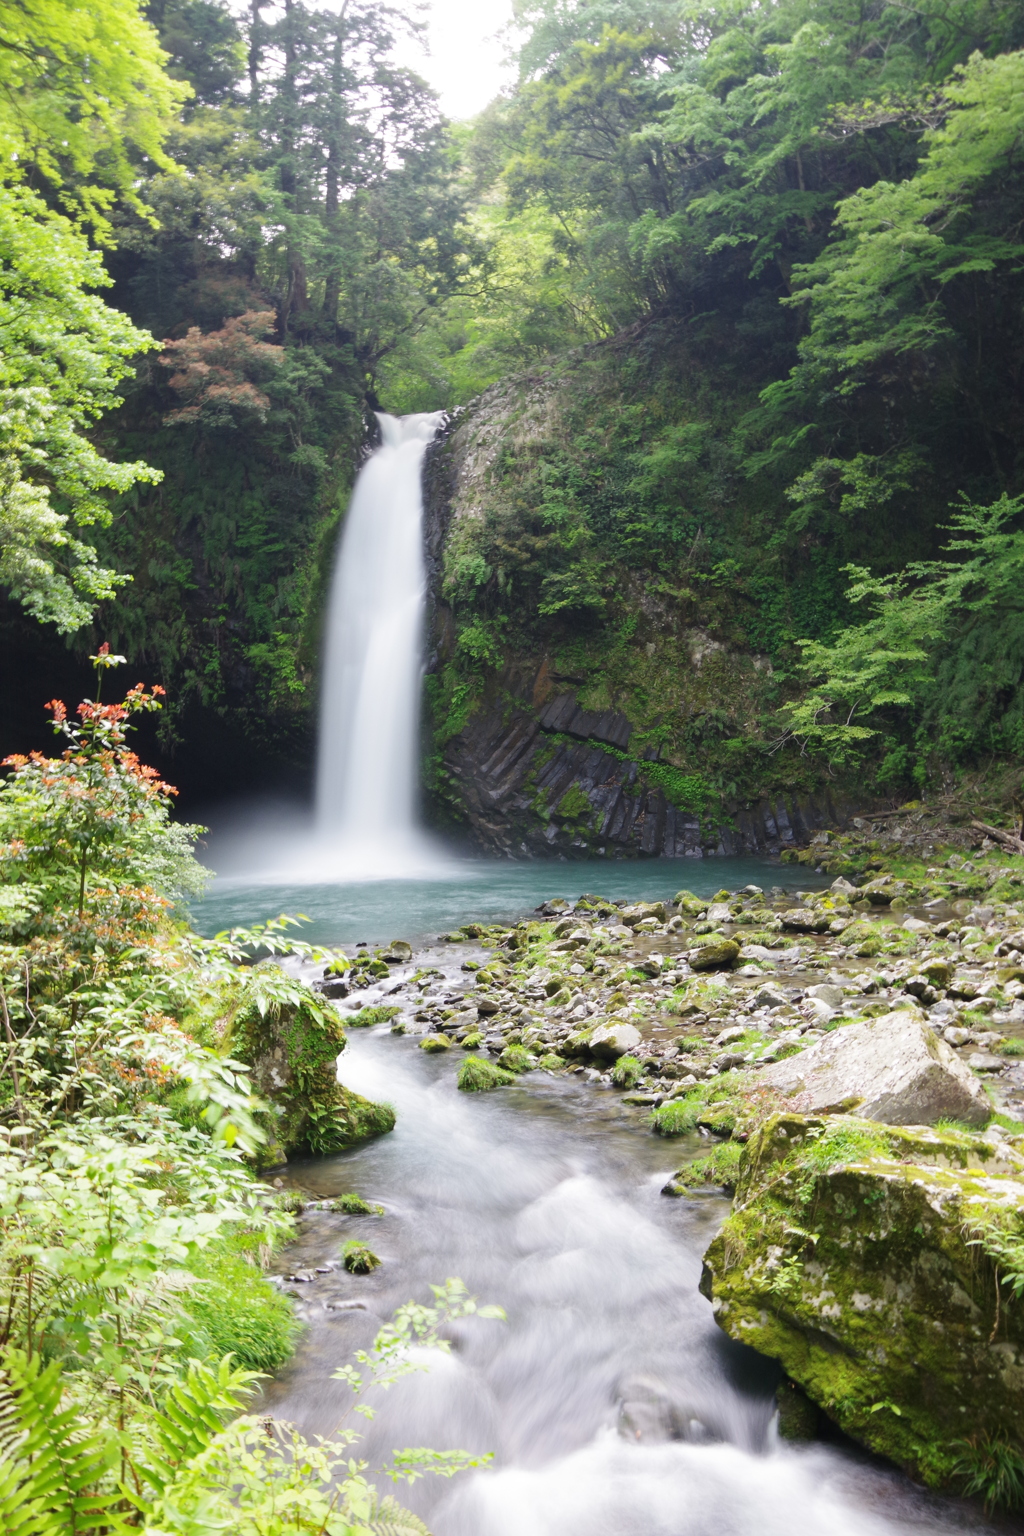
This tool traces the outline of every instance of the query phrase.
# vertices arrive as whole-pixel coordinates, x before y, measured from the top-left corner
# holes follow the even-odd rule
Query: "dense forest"
[[[517,10],[519,84],[468,125],[444,122],[430,89],[395,58],[412,21],[393,8],[228,7],[213,0],[156,0],[143,14],[111,0],[84,35],[53,4],[45,28],[14,30],[4,60],[5,415],[4,564],[9,746],[31,745],[50,676],[73,678],[102,638],[169,690],[158,752],[190,789],[208,790],[204,775],[267,783],[309,765],[324,584],[353,473],[374,430],[372,411],[455,410],[502,380],[555,392],[548,430],[520,446],[511,422],[498,493],[445,550],[444,592],[457,637],[430,689],[436,747],[514,655],[551,652],[593,697],[628,709],[645,746],[716,793],[837,776],[903,796],[949,783],[958,770],[1011,763],[1024,745],[1021,685],[1021,150],[1024,23],[1017,5],[955,0],[909,9],[886,4],[540,4]],[[758,661],[763,681],[740,713],[727,695],[679,713],[671,657],[646,664],[660,631],[682,624]],[[125,28],[135,66],[126,72],[113,37]]]
[[[1024,875],[1024,400],[1024,7],[1012,0],[647,0],[537,0],[516,9],[517,81],[471,123],[450,124],[402,51],[420,23],[394,5],[202,0],[0,0],[0,1023],[0,1530],[12,1536],[429,1536],[384,1486],[500,1465],[451,1531],[982,1529],[980,1510],[917,1500],[922,1486],[1016,1515],[1024,1508]],[[325,593],[350,489],[384,413],[447,412],[424,462],[431,608],[422,768],[437,820],[467,821],[458,753],[483,718],[522,731],[521,752],[592,755],[601,791],[692,819],[697,856],[760,797],[835,792],[848,804],[821,832],[731,892],[709,859],[671,899],[676,864],[631,865],[661,895],[604,897],[524,894],[560,866],[457,865],[370,900],[331,865],[334,935],[358,921],[346,949],[301,942],[288,915],[204,936],[188,925],[207,876],[179,807],[239,790],[303,785],[311,767]],[[596,849],[594,801],[569,779],[549,794],[531,765],[516,788],[540,838],[500,852],[661,852],[655,839]],[[378,1433],[353,1421],[410,1371],[428,1372],[439,1418],[401,1410]],[[394,1093],[408,1128],[376,1163],[346,1156],[396,1127],[395,1106],[347,1086],[346,1030],[366,1030],[361,1085]],[[259,1382],[279,1371],[306,1330],[291,1386],[312,1405],[308,1438]],[[501,1294],[483,1308],[449,1272],[461,1255]],[[627,1150],[638,1127],[677,1140],[669,1154]],[[480,1322],[510,1322],[481,1375]],[[828,1421],[889,1464],[848,1459]],[[317,875],[339,848],[320,823]]]

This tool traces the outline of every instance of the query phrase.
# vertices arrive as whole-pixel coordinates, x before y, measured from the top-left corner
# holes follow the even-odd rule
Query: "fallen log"
[[[1019,854],[1024,854],[1024,840],[1003,830],[973,819],[970,824],[973,828],[982,831],[1002,844]]]

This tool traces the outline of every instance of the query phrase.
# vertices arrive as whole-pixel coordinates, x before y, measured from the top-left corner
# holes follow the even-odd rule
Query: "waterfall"
[[[328,609],[321,702],[316,801],[317,831],[341,850],[346,864],[363,861],[370,867],[395,863],[420,843],[417,828],[418,735],[425,578],[423,553],[421,472],[424,455],[443,418],[443,413],[420,413],[399,418],[380,413],[382,444],[368,459],[357,478],[336,561]]]

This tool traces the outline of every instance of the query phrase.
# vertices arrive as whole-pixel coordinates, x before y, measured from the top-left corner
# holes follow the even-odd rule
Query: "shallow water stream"
[[[773,1423],[774,1368],[722,1336],[697,1288],[703,1249],[728,1208],[719,1196],[674,1200],[659,1194],[667,1175],[693,1148],[653,1138],[613,1091],[535,1072],[520,1086],[485,1095],[458,1094],[451,1060],[426,1055],[385,1028],[354,1032],[342,1060],[342,1081],[365,1094],[393,1102],[399,1115],[395,1133],[344,1156],[289,1166],[289,1181],[324,1198],[352,1189],[385,1205],[384,1217],[345,1217],[318,1210],[304,1214],[288,1271],[337,1260],[342,1242],[356,1236],[385,1261],[370,1277],[349,1276],[340,1269],[292,1289],[309,1328],[293,1361],[267,1391],[267,1407],[312,1434],[331,1432],[348,1397],[330,1375],[404,1300],[429,1300],[429,1285],[458,1275],[480,1299],[503,1306],[507,1322],[469,1320],[454,1331],[452,1355],[425,1356],[427,1368],[382,1394],[362,1452],[376,1465],[407,1444],[494,1451],[494,1465],[447,1483],[432,1478],[396,1493],[442,1536],[872,1536],[991,1529],[965,1507],[929,1498],[895,1473],[842,1446],[789,1447],[777,1441]]]

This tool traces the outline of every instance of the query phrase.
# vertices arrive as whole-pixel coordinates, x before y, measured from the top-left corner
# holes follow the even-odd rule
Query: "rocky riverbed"
[[[784,1433],[814,1435],[818,1410],[931,1485],[980,1492],[993,1505],[1013,1505],[1024,1467],[1015,1427],[1024,1409],[1024,1339],[1018,1297],[1024,1283],[1024,871],[990,854],[971,863],[956,853],[942,864],[852,871],[825,890],[750,886],[702,900],[683,889],[662,902],[624,904],[593,894],[548,902],[529,919],[510,926],[467,925],[416,948],[397,940],[386,949],[349,951],[317,981],[350,1028],[377,1027],[449,1062],[460,1087],[478,1093],[538,1072],[572,1075],[611,1095],[642,1132],[677,1138],[681,1166],[664,1193],[686,1200],[713,1186],[739,1192],[723,1233],[708,1249],[703,1286],[722,1328],[782,1362],[790,1383],[780,1398]]]

